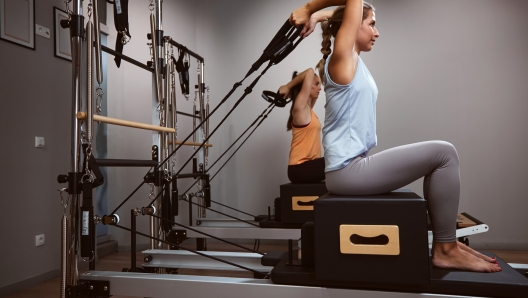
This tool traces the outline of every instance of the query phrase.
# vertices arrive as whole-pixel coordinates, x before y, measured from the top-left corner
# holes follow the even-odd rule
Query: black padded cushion
[[[271,279],[274,283],[281,284],[304,286],[348,288],[384,291],[392,291],[460,295],[465,295],[469,296],[525,298],[528,297],[528,279],[516,271],[497,256],[497,260],[503,270],[496,273],[480,273],[441,269],[431,266],[430,273],[431,280],[429,285],[406,285],[388,284],[354,283],[339,281],[324,281],[316,279],[315,267],[297,266],[287,266],[284,260],[279,263],[271,272]],[[491,257],[496,257],[493,253],[482,252]]]

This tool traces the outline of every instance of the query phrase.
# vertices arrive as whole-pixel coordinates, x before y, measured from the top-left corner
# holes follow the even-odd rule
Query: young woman
[[[360,57],[360,53],[370,51],[379,35],[376,25],[375,10],[371,4],[358,0],[313,0],[293,12],[289,21],[296,26],[304,26],[300,36],[309,36],[317,22],[321,22],[323,33],[322,49],[323,57],[318,66],[325,89],[327,99],[323,132],[323,146],[325,150],[325,168],[327,189],[332,193],[346,195],[366,195],[386,193],[404,186],[424,176],[424,195],[426,199],[433,228],[433,264],[437,267],[483,272],[496,272],[501,270],[495,260],[483,255],[456,241],[456,220],[458,209],[460,190],[459,160],[456,150],[449,142],[433,141],[411,144],[394,148],[369,156],[369,150],[377,145],[376,126],[376,103],[378,90],[373,78]],[[332,12],[317,12],[325,7],[345,4]],[[331,43],[334,37],[334,46],[332,52]]]
[[[294,71],[291,81],[287,84],[280,87],[278,93],[283,95],[286,98],[292,98],[292,103],[290,111],[290,115],[287,124],[287,131],[292,130],[292,143],[289,157],[288,170],[288,177],[292,183],[312,183],[321,181],[325,179],[325,174],[324,170],[325,166],[321,148],[321,125],[318,118],[313,110],[321,89],[320,78],[314,73],[313,69],[308,69],[297,75]]]

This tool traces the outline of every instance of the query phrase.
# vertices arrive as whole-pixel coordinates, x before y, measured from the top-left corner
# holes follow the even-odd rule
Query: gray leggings
[[[423,186],[424,196],[427,201],[429,213],[433,229],[434,242],[456,242],[456,224],[460,192],[460,184],[459,161],[455,147],[451,144],[443,141],[428,141],[396,147],[367,157],[361,155],[354,158],[345,168],[326,173],[326,185],[329,192],[340,195],[370,195],[387,193],[402,187],[420,178],[425,177]]]

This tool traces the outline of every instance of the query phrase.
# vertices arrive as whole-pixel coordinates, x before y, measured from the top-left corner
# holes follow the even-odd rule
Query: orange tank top
[[[288,165],[297,165],[307,161],[322,157],[321,156],[322,151],[321,146],[321,124],[316,114],[310,108],[311,116],[311,121],[307,126],[297,127],[292,124],[292,141]]]

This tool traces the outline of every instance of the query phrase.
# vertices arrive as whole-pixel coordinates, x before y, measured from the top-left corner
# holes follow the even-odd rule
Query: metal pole
[[[199,85],[199,91],[200,111],[201,123],[204,123],[205,115],[205,106],[204,101],[205,95],[204,66],[204,62],[200,62]],[[200,199],[201,204],[200,211],[200,217],[205,218],[206,216],[205,200],[203,196]],[[202,165],[203,170],[204,172],[206,167],[205,165],[205,161],[204,148],[201,148],[199,153]],[[203,142],[204,138],[205,138],[204,134],[205,130],[205,124],[203,124],[200,130],[200,138],[199,142]],[[203,188],[205,185],[205,179],[201,179],[202,180],[201,184]]]
[[[71,153],[71,172],[75,173],[79,172],[80,159],[79,132],[80,126],[76,114],[79,109],[81,104],[82,78],[81,68],[82,54],[82,36],[71,36],[71,43],[72,67],[72,108]],[[71,198],[70,221],[70,232],[71,234],[68,253],[68,268],[67,272],[68,280],[68,285],[75,286],[78,284],[78,269],[77,265],[79,232],[78,225],[78,209],[80,196],[77,194],[72,194]],[[81,0],[73,0],[72,16],[82,16],[82,5]]]
[[[131,264],[130,271],[131,271],[136,268],[136,210],[132,209],[130,214],[131,218],[131,231],[132,229],[131,236]]]

